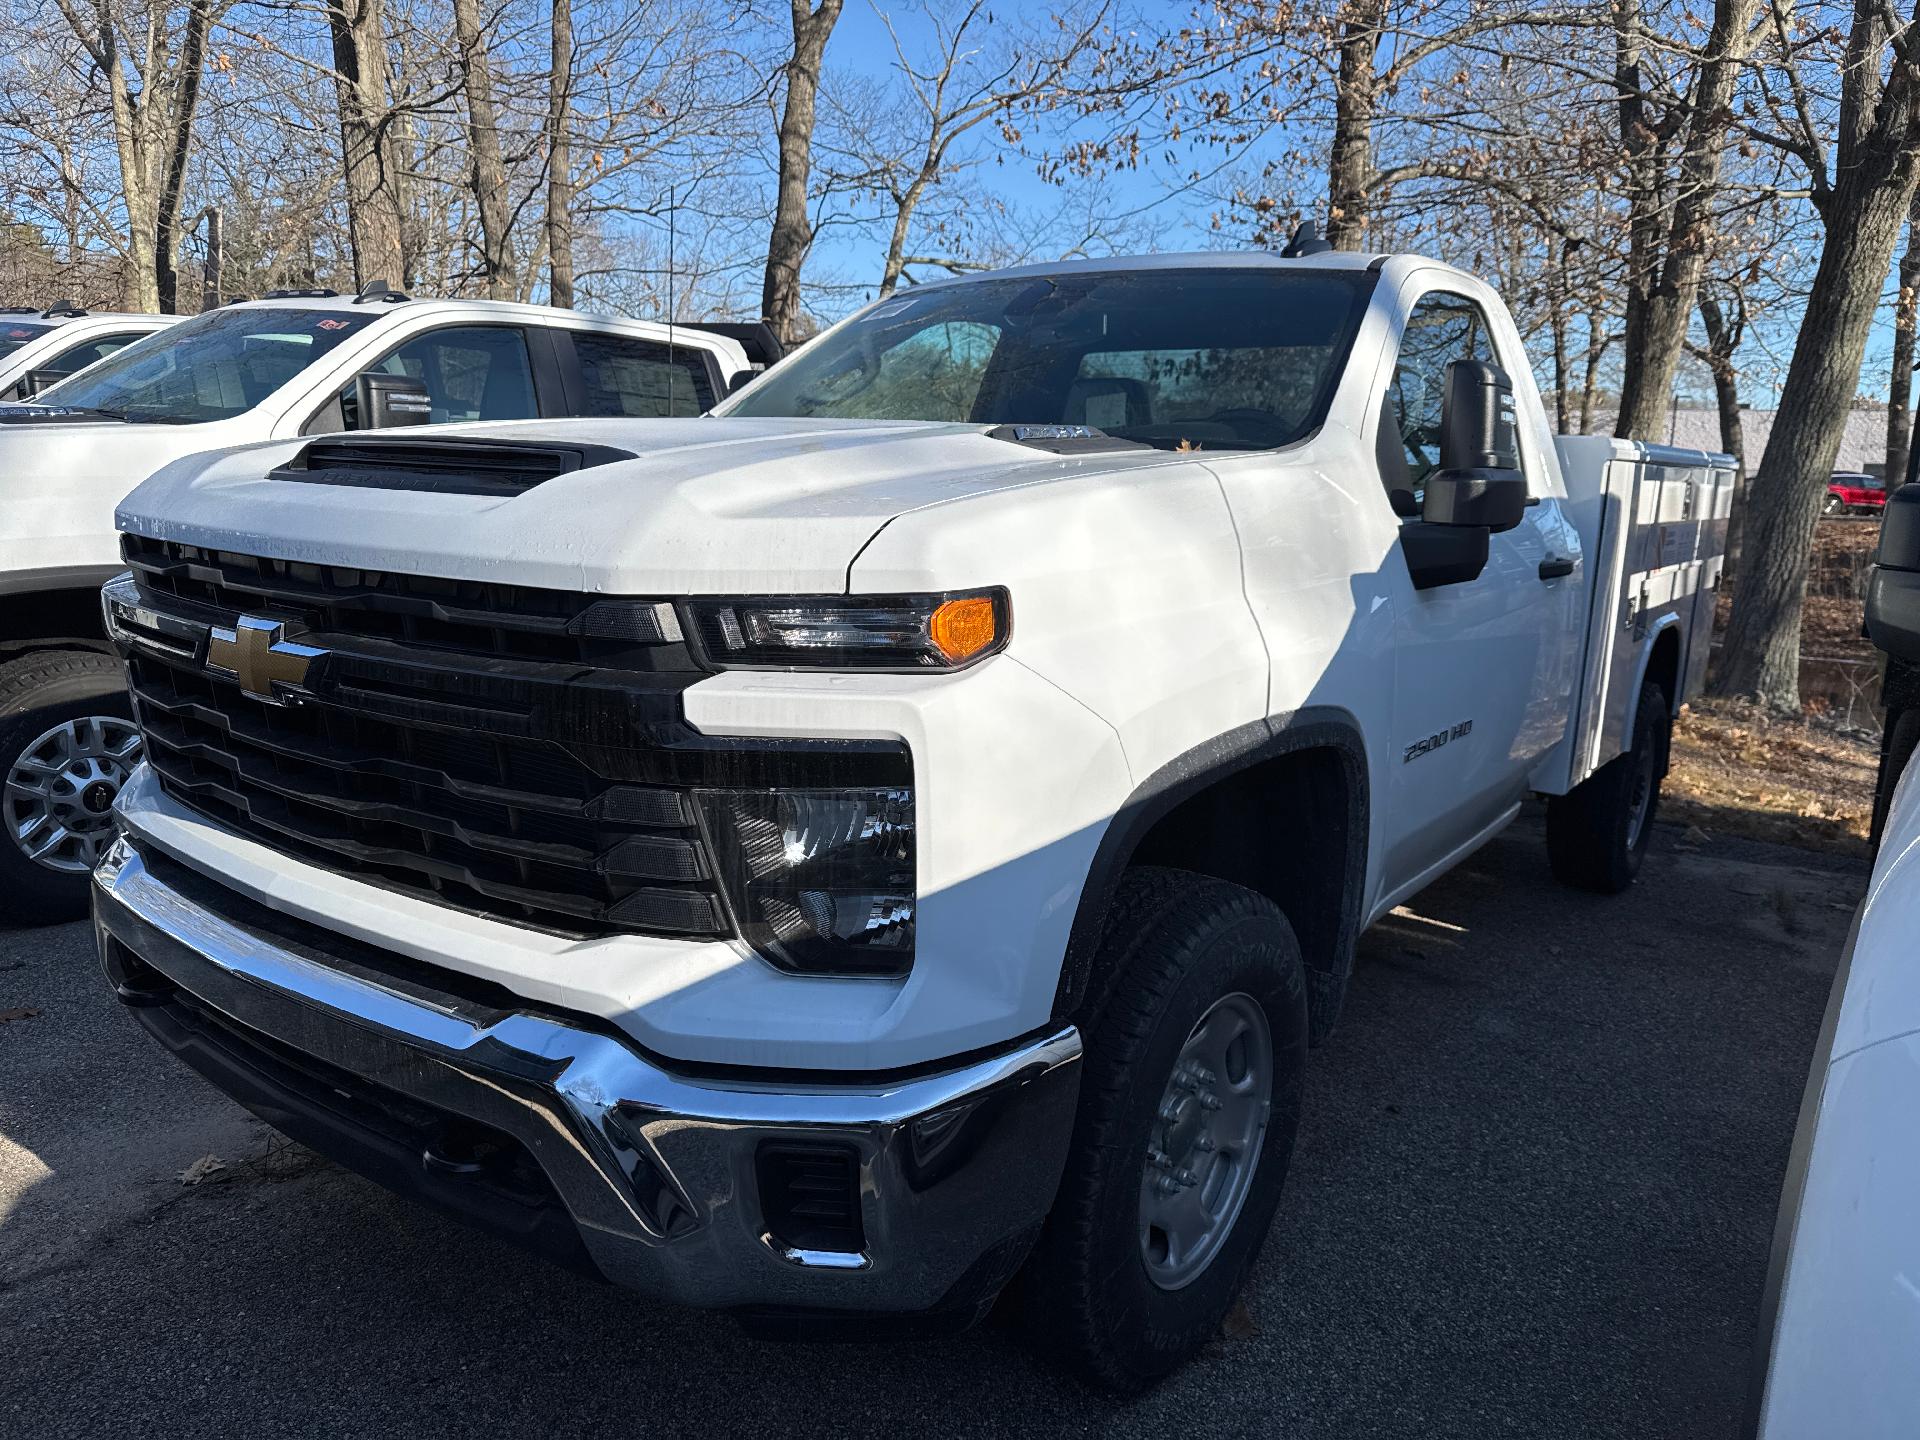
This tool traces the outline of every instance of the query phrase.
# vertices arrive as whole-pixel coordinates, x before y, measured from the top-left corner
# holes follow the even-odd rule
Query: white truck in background
[[[1764,1294],[1750,1432],[1765,1440],[1831,1433],[1855,1440],[1904,1440],[1920,1432],[1920,1266],[1920,1144],[1913,1118],[1920,1105],[1920,968],[1915,965],[1915,937],[1920,934],[1920,641],[1920,491],[1910,462],[1908,482],[1888,497],[1865,609],[1868,633],[1885,655],[1883,744],[1874,815],[1875,865],[1831,988],[1791,1149]]]
[[[0,347],[14,329],[23,330],[19,384],[32,379],[33,405],[0,405],[0,832],[0,922],[48,923],[85,914],[88,873],[111,835],[110,803],[140,755],[121,672],[99,621],[98,586],[121,568],[113,507],[139,482],[180,456],[279,438],[345,433],[402,425],[577,415],[697,415],[752,369],[750,326],[688,327],[594,316],[548,307],[473,300],[412,299],[381,284],[354,298],[323,290],[287,291],[181,320],[162,316],[0,315]],[[49,387],[65,335],[102,345],[138,330],[135,341]]]
[[[61,302],[42,311],[29,307],[0,307],[0,402],[21,402],[135,342],[180,321],[180,316],[142,313],[91,312],[70,302]]]
[[[1419,257],[1296,251],[1060,263],[925,286],[859,311],[698,420],[531,422],[353,442],[291,439],[169,465],[121,506],[128,572],[105,587],[107,624],[128,662],[147,761],[118,797],[119,838],[95,873],[95,928],[109,981],[159,1042],[284,1131],[403,1191],[652,1295],[757,1316],[978,1316],[1017,1273],[1038,1334],[1102,1384],[1143,1387],[1214,1335],[1270,1224],[1290,1160],[1308,1048],[1336,1023],[1360,930],[1477,849],[1541,794],[1556,873],[1603,892],[1627,887],[1646,854],[1673,713],[1702,676],[1733,473],[1726,457],[1551,434],[1514,326],[1495,292],[1468,274]]]

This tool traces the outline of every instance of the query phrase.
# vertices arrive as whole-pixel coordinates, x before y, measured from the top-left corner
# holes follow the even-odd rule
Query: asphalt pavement
[[[1537,820],[1529,819],[1366,936],[1342,1027],[1312,1059],[1304,1125],[1279,1218],[1245,1296],[1251,1320],[1149,1396],[1121,1403],[1048,1368],[1003,1324],[936,1341],[794,1344],[747,1339],[727,1318],[669,1309],[559,1271],[291,1147],[163,1054],[108,995],[83,926],[0,933],[0,1432],[10,1435],[808,1435],[1419,1436],[1721,1437],[1738,1431],[1781,1175],[1815,1034],[1864,867],[1793,850],[1660,830],[1640,885],[1614,900],[1569,893],[1549,878]]]

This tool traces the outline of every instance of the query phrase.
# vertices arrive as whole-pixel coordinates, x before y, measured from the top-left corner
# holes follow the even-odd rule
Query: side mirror
[[[369,372],[360,375],[355,382],[358,428],[364,430],[428,424],[432,422],[432,404],[430,394],[424,383],[411,377]]]
[[[752,369],[747,369],[734,372],[728,377],[725,384],[724,395],[730,396],[743,388],[757,377],[758,372]]]
[[[1422,519],[1437,525],[1484,527],[1495,533],[1515,528],[1523,519],[1529,492],[1519,462],[1515,408],[1510,378],[1501,369],[1481,361],[1457,360],[1449,363],[1443,400],[1440,464],[1425,480]]]
[[[15,389],[19,399],[28,400],[68,378],[68,372],[47,368],[28,370],[16,384]]]
[[[1867,630],[1875,645],[1892,656],[1920,663],[1920,484],[1908,483],[1889,495],[1883,516],[1878,555],[1869,580],[1866,607]]]

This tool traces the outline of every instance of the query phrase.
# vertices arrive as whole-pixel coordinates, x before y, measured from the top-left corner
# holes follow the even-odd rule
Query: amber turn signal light
[[[935,647],[950,663],[958,664],[992,646],[998,637],[996,606],[989,596],[969,596],[945,601],[932,614],[929,627],[929,637]]]

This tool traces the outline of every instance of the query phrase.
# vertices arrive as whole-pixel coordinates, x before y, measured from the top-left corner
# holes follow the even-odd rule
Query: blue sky
[[[1166,170],[1118,171],[1105,181],[1114,208],[1141,211],[1150,221],[1150,249],[1164,251],[1216,248],[1226,240],[1211,229],[1213,206],[1205,195],[1173,193]],[[826,53],[829,71],[883,79],[894,66],[893,49],[885,25],[870,0],[849,0]],[[1755,339],[1743,355],[1742,398],[1759,409],[1776,405],[1799,316],[1795,313],[1753,316]],[[822,268],[850,280],[879,279],[883,240],[877,235],[845,230],[823,236],[815,255]],[[1009,154],[992,169],[992,184],[1012,205],[1025,209],[1059,204],[1059,193],[1039,178],[1029,157]],[[1863,366],[1861,391],[1884,397],[1892,339],[1891,311],[1895,288],[1890,280]],[[1065,116],[1041,116],[1032,121],[1023,140],[1030,150],[1042,151],[1059,144],[1069,131]],[[886,5],[910,46],[924,31],[924,16],[910,5]],[[1004,0],[995,10],[1003,20],[1045,11],[1028,0]],[[1685,383],[1705,403],[1711,403],[1711,390],[1702,373]],[[1001,145],[988,126],[974,134],[989,151]],[[1185,5],[1156,3],[1185,14]]]

